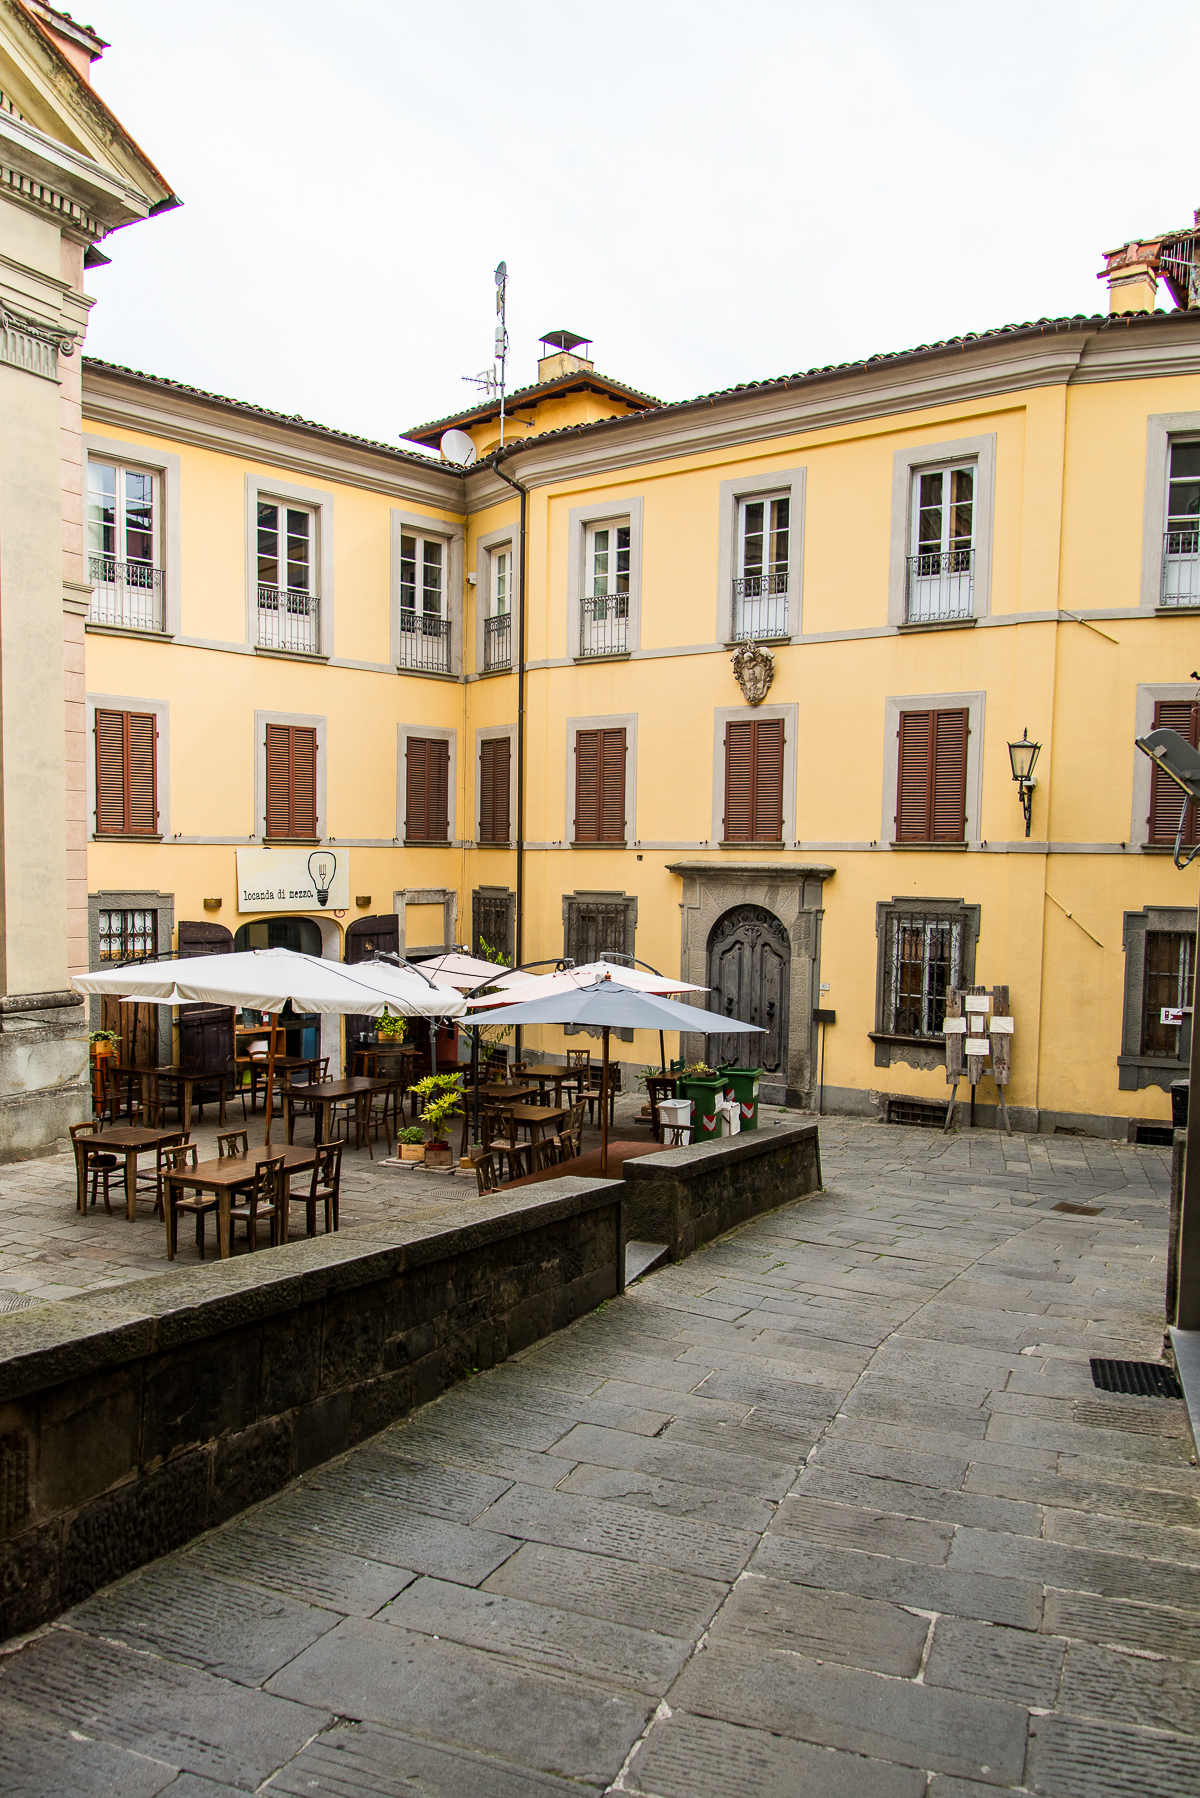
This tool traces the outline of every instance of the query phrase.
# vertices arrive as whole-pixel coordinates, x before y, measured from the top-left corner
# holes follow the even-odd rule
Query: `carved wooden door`
[[[725,1064],[762,1067],[771,1074],[786,1068],[790,971],[790,942],[786,928],[776,916],[761,907],[747,905],[734,908],[719,920],[709,938],[710,1007],[726,1016],[764,1027],[766,1036],[735,1034],[709,1040],[709,1057],[716,1055]]]

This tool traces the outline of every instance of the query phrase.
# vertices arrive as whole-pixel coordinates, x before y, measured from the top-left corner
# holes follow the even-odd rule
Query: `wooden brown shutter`
[[[961,843],[965,837],[965,797],[968,720],[967,710],[957,708],[935,713],[933,773],[930,813],[931,820],[930,841]]]
[[[897,842],[963,842],[965,835],[965,797],[968,713],[964,707],[947,710],[904,713],[900,715],[896,836]]]
[[[1154,764],[1152,768],[1148,839],[1151,844],[1174,845],[1181,813],[1186,805],[1182,843],[1191,846],[1197,841],[1197,807],[1186,800],[1181,790]],[[1193,746],[1197,746],[1197,722],[1192,701],[1156,702],[1152,727],[1172,729]]]
[[[448,780],[449,746],[444,740],[409,737],[407,741],[407,769],[406,840],[414,842],[445,842],[448,835]]]
[[[156,784],[156,721],[153,715],[98,709],[96,713],[96,834],[156,835],[158,818]]]
[[[125,752],[124,713],[97,709],[95,717],[96,757],[96,833],[123,833],[125,829]]]
[[[753,725],[755,765],[754,774],[754,815],[752,841],[777,842],[782,839],[784,750],[784,723],[782,719],[754,721]]]
[[[753,837],[754,757],[754,725],[748,721],[727,724],[725,744],[726,754],[724,839],[735,842],[751,841]]]
[[[625,794],[626,734],[624,728],[604,730],[600,734],[600,840],[607,842],[623,842],[625,835]]]
[[[508,843],[510,836],[509,801],[510,743],[508,738],[484,739],[481,744],[479,841],[489,843]]]
[[[575,842],[596,842],[600,840],[600,746],[602,733],[594,730],[576,732],[576,781]]]
[[[271,838],[308,840],[317,837],[316,776],[317,739],[315,728],[266,724],[266,837]]]
[[[900,714],[896,830],[896,841],[929,841],[930,794],[932,782],[934,714],[930,712],[912,712]]]
[[[316,774],[317,741],[315,728],[294,726],[291,730],[292,773],[291,793],[292,797],[291,836],[298,838],[308,839],[317,837]]]

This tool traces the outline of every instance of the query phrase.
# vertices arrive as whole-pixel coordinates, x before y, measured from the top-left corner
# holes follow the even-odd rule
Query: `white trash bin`
[[[724,1134],[730,1136],[740,1134],[740,1105],[736,1097],[723,1101],[720,1108],[724,1115]]]
[[[664,1146],[683,1146],[691,1143],[692,1101],[685,1099],[664,1099],[659,1101],[658,1108],[663,1134]]]

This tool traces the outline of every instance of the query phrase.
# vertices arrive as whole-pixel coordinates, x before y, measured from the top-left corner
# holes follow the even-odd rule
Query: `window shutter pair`
[[[445,842],[448,838],[448,781],[449,745],[445,740],[408,737],[407,742],[406,814],[406,842]]]
[[[156,779],[156,722],[154,715],[97,709],[95,717],[96,757],[96,834],[156,835],[158,823]]]
[[[911,712],[900,714],[896,841],[961,843],[965,837],[965,793],[968,728],[967,708],[947,710]]]
[[[725,744],[726,754],[724,840],[732,842],[779,842],[782,838],[783,812],[784,726],[782,719],[731,723],[727,726]]]
[[[1186,809],[1182,842],[1189,847],[1197,842],[1197,806],[1186,799],[1181,790],[1153,763],[1152,768],[1148,839],[1151,844],[1174,845],[1181,814]],[[1194,747],[1198,747],[1197,718],[1191,701],[1156,702],[1152,727],[1172,729]]]
[[[316,786],[317,741],[315,728],[267,724],[266,729],[266,838],[295,839],[317,838]]]
[[[605,842],[618,843],[625,841],[625,809],[626,731],[622,728],[580,731],[576,734],[576,776],[575,841],[579,843]]]
[[[483,843],[509,843],[510,837],[509,794],[511,745],[508,737],[483,740],[480,750],[480,807],[479,840]]]

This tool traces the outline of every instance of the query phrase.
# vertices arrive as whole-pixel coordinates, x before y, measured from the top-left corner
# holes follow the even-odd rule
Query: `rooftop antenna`
[[[506,379],[506,361],[509,345],[506,323],[506,303],[507,271],[506,262],[501,260],[494,272],[496,291],[496,308],[499,320],[495,330],[494,347],[495,361],[492,368],[472,376],[462,377],[464,381],[478,386],[490,396],[498,392],[500,399],[500,445],[504,445],[506,416],[505,405]],[[499,362],[499,374],[496,373],[495,362]]]

